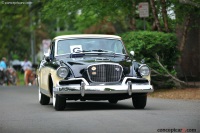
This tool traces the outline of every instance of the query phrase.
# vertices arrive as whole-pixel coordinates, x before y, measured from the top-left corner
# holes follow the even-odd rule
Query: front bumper
[[[152,85],[148,84],[134,84],[130,81],[129,80],[126,84],[127,79],[137,79],[133,77],[126,77],[121,84],[115,85],[107,85],[103,84],[95,85],[89,85],[89,84],[85,79],[81,78],[69,79],[72,80],[82,80],[81,85],[77,84],[69,85],[57,85],[57,86],[53,88],[54,93],[57,94],[81,94],[81,95],[83,98],[85,94],[127,94],[132,95],[132,93],[144,93],[153,92],[153,88]]]

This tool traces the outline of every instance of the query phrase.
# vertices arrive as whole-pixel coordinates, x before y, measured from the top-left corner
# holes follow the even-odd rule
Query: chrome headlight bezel
[[[61,66],[61,67],[58,68],[56,72],[58,77],[63,78],[63,79],[66,78],[69,73],[69,68]]]
[[[138,70],[141,76],[146,76],[150,75],[150,68],[146,65],[141,65]]]

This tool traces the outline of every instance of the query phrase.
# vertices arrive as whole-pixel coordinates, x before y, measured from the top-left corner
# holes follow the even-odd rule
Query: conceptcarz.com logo
[[[198,131],[195,129],[194,129],[180,128],[182,129],[171,128],[173,129],[157,129],[157,132],[161,132],[160,133],[162,132],[173,133],[194,133]]]

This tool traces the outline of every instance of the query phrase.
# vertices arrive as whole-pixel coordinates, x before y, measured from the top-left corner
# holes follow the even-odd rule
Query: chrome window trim
[[[66,38],[58,39],[55,40],[55,44],[54,47],[55,45],[54,51],[55,49],[54,53],[55,57],[57,56],[61,56],[70,54],[72,53],[61,54],[57,54],[57,48],[58,42],[63,40],[78,39],[87,39],[87,38],[80,38],[82,37],[78,38],[72,38],[74,37],[70,38]],[[123,55],[127,55],[127,51],[122,40],[121,39],[113,38],[96,38],[97,39],[104,39],[117,40],[121,42],[123,49],[124,47],[125,53],[126,54],[120,53],[116,53],[114,54]],[[109,53],[107,52],[93,52],[97,54],[100,53]],[[83,52],[87,54],[88,53],[93,53],[91,52]],[[95,38],[91,38],[92,39],[96,39]],[[81,53],[76,53],[79,54]],[[89,39],[90,39],[89,37],[88,38]]]
[[[100,34],[76,34],[72,35],[63,35],[55,37],[54,40],[57,39],[70,39],[73,38],[71,39],[76,38],[101,38],[116,39],[121,39],[121,37],[116,35],[112,35]]]

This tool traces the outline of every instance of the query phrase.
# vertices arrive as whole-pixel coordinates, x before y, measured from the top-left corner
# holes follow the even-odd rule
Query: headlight
[[[57,75],[61,78],[63,78],[67,77],[68,73],[69,73],[69,69],[66,67],[59,67],[57,70]]]
[[[143,76],[148,76],[150,74],[150,70],[148,66],[144,65],[143,65],[139,67],[139,71],[142,77]]]

